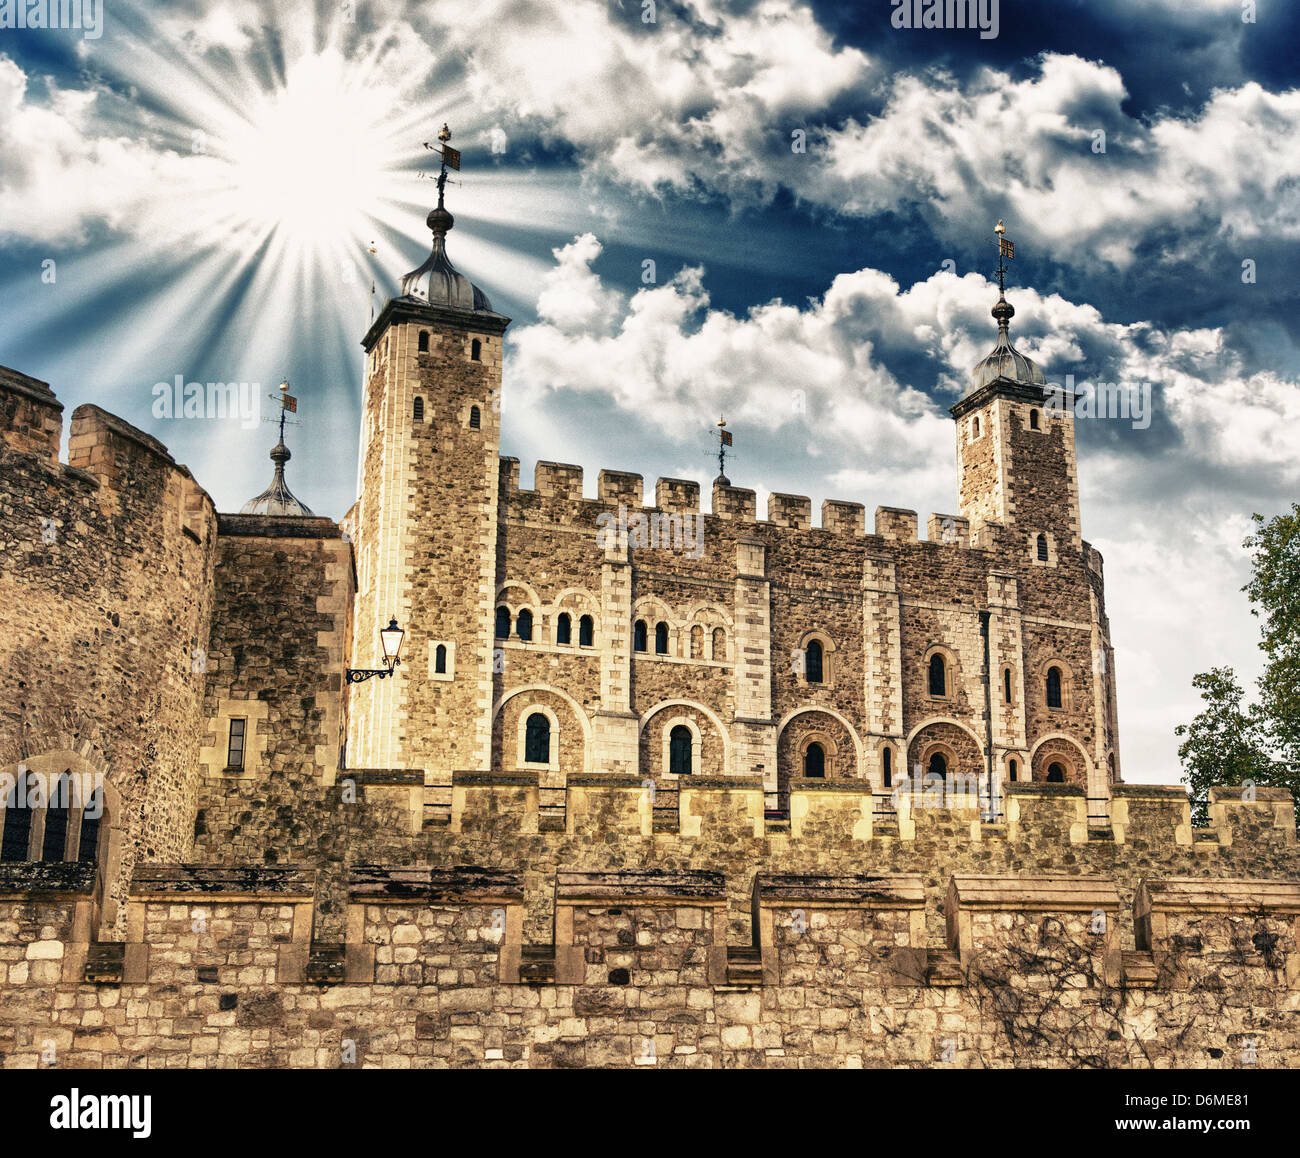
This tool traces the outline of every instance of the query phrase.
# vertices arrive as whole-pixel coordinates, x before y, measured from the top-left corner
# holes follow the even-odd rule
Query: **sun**
[[[279,89],[258,95],[245,120],[228,130],[221,145],[230,169],[229,209],[232,215],[279,234],[292,244],[318,245],[363,237],[386,193],[396,159],[385,125],[385,111],[372,93],[357,85],[337,55],[329,54],[300,61]]]

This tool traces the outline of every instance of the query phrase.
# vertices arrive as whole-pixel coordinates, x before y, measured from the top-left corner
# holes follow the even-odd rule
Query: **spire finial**
[[[241,508],[241,514],[282,515],[302,517],[312,517],[312,511],[299,501],[289,490],[285,481],[285,463],[291,459],[291,453],[285,443],[285,427],[288,414],[297,411],[297,399],[289,393],[290,383],[286,376],[280,383],[278,395],[268,395],[274,400],[279,401],[281,408],[279,419],[279,441],[272,449],[269,456],[274,464],[274,473],[270,487]],[[276,421],[272,417],[262,421]]]
[[[997,239],[999,262],[996,270],[999,288],[999,298],[992,311],[992,315],[998,323],[1000,339],[1008,338],[1010,318],[1014,316],[1014,308],[1005,300],[1005,276],[1007,271],[1006,260],[1014,258],[1014,243],[1005,237],[1006,229],[1003,220],[999,219],[994,229]]]

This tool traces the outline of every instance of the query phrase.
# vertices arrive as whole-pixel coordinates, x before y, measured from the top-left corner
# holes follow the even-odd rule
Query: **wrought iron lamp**
[[[398,625],[395,618],[390,620],[388,627],[380,631],[384,667],[379,669],[346,669],[346,683],[360,683],[372,677],[385,678],[393,674],[395,669],[401,662],[399,656],[405,632]]]

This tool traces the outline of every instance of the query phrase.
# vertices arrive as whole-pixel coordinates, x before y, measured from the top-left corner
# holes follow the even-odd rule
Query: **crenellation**
[[[598,476],[598,497],[601,502],[614,505],[623,504],[630,508],[642,508],[644,496],[644,478],[639,474],[601,469]]]
[[[907,543],[914,543],[918,541],[918,517],[916,511],[889,507],[877,506],[875,516],[875,534],[885,539]]]
[[[666,512],[694,513],[700,510],[700,485],[694,481],[661,477],[656,480],[655,489],[655,507]]]
[[[756,521],[756,491],[729,486],[715,480],[712,495],[712,512],[715,517],[727,520],[751,522]]]
[[[775,525],[804,531],[811,527],[811,515],[812,507],[811,500],[805,496],[782,494],[773,492],[768,496],[767,520]]]
[[[824,500],[821,509],[821,527],[829,532],[860,538],[865,535],[865,504],[836,500]]]
[[[542,461],[538,461],[535,466],[534,489],[538,494],[546,497],[575,500],[581,500],[583,496],[583,468],[576,465]]]

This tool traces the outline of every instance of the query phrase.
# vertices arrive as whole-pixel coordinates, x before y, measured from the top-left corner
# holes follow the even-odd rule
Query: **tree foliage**
[[[1198,817],[1204,819],[1210,786],[1247,783],[1286,788],[1300,801],[1300,503],[1267,521],[1259,513],[1252,516],[1256,528],[1243,544],[1252,554],[1252,578],[1243,589],[1252,601],[1252,614],[1263,620],[1260,647],[1266,657],[1253,702],[1244,706],[1245,692],[1232,668],[1216,668],[1196,676],[1192,685],[1202,694],[1203,708],[1191,724],[1179,725],[1175,734],[1183,739],[1178,752]]]

